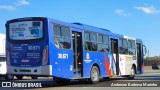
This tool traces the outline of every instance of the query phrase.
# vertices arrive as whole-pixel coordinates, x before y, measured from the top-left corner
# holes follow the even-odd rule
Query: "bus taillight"
[[[42,65],[46,65],[48,62],[48,47],[47,45],[43,51],[43,56]]]

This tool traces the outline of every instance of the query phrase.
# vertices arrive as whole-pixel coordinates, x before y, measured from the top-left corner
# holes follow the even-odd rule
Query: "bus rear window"
[[[9,25],[9,38],[12,40],[28,40],[35,39],[39,39],[43,37],[43,22],[41,21],[25,21],[21,22],[17,22],[11,23]]]

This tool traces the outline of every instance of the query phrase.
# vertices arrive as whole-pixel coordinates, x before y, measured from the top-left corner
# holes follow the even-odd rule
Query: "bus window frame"
[[[129,53],[128,53],[128,40],[126,38],[120,38],[119,41],[122,40],[122,45],[120,46],[120,44],[118,44],[119,50],[120,51],[119,54],[128,55]],[[127,49],[127,53],[121,53],[121,50],[120,50],[122,48],[124,52],[125,52],[124,49]],[[125,43],[126,45],[124,45],[124,40],[127,42]],[[127,46],[126,46],[127,45]]]
[[[135,40],[132,40],[128,39],[128,43],[130,42],[131,46],[129,46],[129,43],[128,46],[128,55],[136,55],[136,47],[135,43],[136,45]],[[131,54],[129,52],[130,49],[132,53],[132,50],[134,50],[134,52],[135,53]],[[134,42],[134,46],[133,48],[133,44]]]
[[[83,43],[84,41],[84,50],[90,52],[98,52],[98,43],[97,39],[98,33],[92,31],[86,30],[84,30],[84,39],[85,37],[85,33],[89,33],[89,41],[87,40],[88,41],[84,40]],[[86,42],[95,43],[96,43],[96,50],[95,51],[91,50],[87,50],[85,49],[86,45]],[[92,41],[90,35],[92,33],[96,35],[96,41]],[[88,46],[88,45],[87,44],[87,46]]]
[[[52,37],[54,44],[54,45],[57,49],[66,50],[71,50],[72,48],[72,39],[71,34],[72,36],[71,31],[72,31],[69,26],[62,25],[54,23],[52,23]],[[66,39],[70,40],[70,48],[63,48],[57,47],[55,43],[57,42],[54,40],[58,38],[62,39]],[[63,37],[62,35],[62,31],[61,27],[64,27],[69,29],[69,32],[70,36],[68,37]],[[54,26],[56,26],[60,27],[60,36],[54,35],[54,28],[53,30]]]
[[[109,41],[109,35],[98,33],[97,38],[97,52],[101,52],[108,53],[110,52]],[[99,51],[99,45],[107,46],[108,48],[107,47],[108,51]],[[99,42],[99,34],[102,38],[102,42]],[[105,42],[106,39],[104,39],[105,35],[107,37],[107,41],[108,43]]]

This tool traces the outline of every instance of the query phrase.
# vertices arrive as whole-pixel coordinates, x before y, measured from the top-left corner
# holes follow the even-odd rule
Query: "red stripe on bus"
[[[105,65],[106,71],[107,69],[108,76],[111,76],[111,70],[109,68],[110,65],[109,64],[108,57],[107,59],[106,55],[104,55]]]

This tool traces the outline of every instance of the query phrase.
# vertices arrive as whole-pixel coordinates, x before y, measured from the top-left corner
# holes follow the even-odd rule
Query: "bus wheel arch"
[[[137,73],[136,65],[134,64],[131,66],[134,67],[135,73],[136,75]]]
[[[95,62],[92,66],[92,67],[95,66],[98,68],[100,76],[101,76],[101,73],[99,65],[96,63]],[[92,69],[92,68],[91,67],[91,69]]]
[[[99,82],[101,74],[100,73],[100,69],[98,64],[94,63],[91,68],[90,71],[90,77],[89,82],[93,84]]]
[[[131,73],[128,77],[128,79],[133,80],[135,77],[136,71],[136,67],[134,63],[131,68]]]

